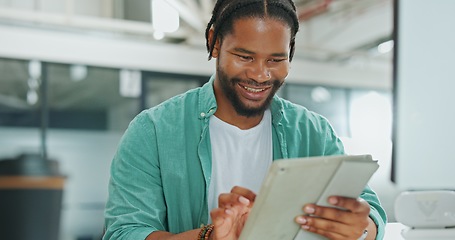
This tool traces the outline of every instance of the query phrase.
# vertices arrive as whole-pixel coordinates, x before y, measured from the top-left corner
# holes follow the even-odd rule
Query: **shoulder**
[[[310,156],[329,155],[342,154],[344,150],[343,144],[336,134],[332,126],[326,118],[319,114],[309,110],[302,106],[280,98],[275,98],[275,106],[279,105],[281,110],[282,111],[275,111],[276,118],[273,121],[282,127],[277,127],[277,129],[282,129],[282,133],[287,137],[289,156],[299,157],[304,156]]]
[[[290,123],[303,124],[307,127],[312,126],[317,128],[322,127],[326,128],[331,125],[326,118],[320,114],[309,110],[305,107],[301,105],[294,103],[279,97],[274,97],[274,105],[281,109],[282,121]]]

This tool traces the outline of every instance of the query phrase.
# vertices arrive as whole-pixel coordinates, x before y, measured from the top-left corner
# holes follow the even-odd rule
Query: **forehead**
[[[275,53],[280,53],[282,52],[288,54],[291,40],[291,29],[285,22],[271,18],[243,18],[235,21],[233,24],[231,33],[226,35],[223,40],[223,44],[227,47],[242,48],[258,53],[264,53],[268,52]]]

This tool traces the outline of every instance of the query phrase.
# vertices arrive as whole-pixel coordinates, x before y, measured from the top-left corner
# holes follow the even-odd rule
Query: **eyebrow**
[[[256,53],[249,50],[242,48],[234,48],[234,51],[243,53],[252,55]],[[271,56],[276,57],[288,57],[288,54],[286,53],[274,53],[272,54],[271,55]]]

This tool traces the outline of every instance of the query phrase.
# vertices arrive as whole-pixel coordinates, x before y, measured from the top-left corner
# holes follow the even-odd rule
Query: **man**
[[[295,36],[299,28],[294,3],[290,0],[218,0],[206,32],[207,46],[210,58],[216,58],[216,73],[205,86],[175,97],[153,108],[144,111],[133,120],[121,141],[116,155],[112,163],[108,202],[106,208],[106,233],[103,239],[238,239],[255,199],[255,195],[272,161],[278,159],[310,156],[344,154],[343,146],[326,119],[274,95],[287,77],[294,50]],[[359,199],[353,199],[334,196],[329,199],[333,206],[344,207],[347,211],[310,204],[303,206],[303,211],[296,214],[295,222],[304,229],[332,239],[365,239],[382,239],[386,217],[374,192],[367,186]]]

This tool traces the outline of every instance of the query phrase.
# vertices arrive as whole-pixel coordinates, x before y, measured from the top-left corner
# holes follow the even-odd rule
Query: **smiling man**
[[[290,61],[289,56],[290,52],[291,30],[285,23],[271,19],[247,18],[235,22],[231,33],[222,40],[214,40],[214,30],[210,28],[208,36],[210,41],[216,41],[212,51],[211,56],[217,59],[216,65],[217,69],[216,79],[214,83],[215,96],[218,104],[218,109],[215,116],[230,124],[234,125],[242,129],[247,129],[257,125],[262,118],[263,113],[267,110],[273,97],[282,84],[288,73]],[[241,122],[248,123],[241,127]]]
[[[325,118],[302,107],[280,98],[275,94],[287,77],[294,51],[295,37],[299,27],[294,3],[290,0],[218,0],[206,31],[207,48],[210,58],[216,58],[216,74],[203,86],[174,97],[155,107],[142,112],[131,122],[120,143],[112,164],[108,203],[106,207],[106,232],[103,239],[198,239],[238,239],[261,184],[273,160],[287,158],[344,154],[343,145]],[[367,185],[358,199],[331,196],[329,203],[347,210],[310,204],[302,207],[302,212],[295,212],[295,223],[304,229],[332,239],[383,239],[386,216],[375,193]]]

